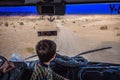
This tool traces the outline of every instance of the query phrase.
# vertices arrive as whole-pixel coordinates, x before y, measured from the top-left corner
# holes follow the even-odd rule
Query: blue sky
[[[66,14],[111,14],[110,5],[110,4],[106,4],[108,3],[104,4],[76,4],[78,5],[75,4],[71,5],[67,5],[66,10]],[[9,13],[22,13],[33,14],[37,14],[36,7],[34,6],[21,6],[19,7],[0,7],[0,14]],[[119,11],[120,13],[120,9],[119,6],[120,8],[120,3],[115,3],[111,5],[113,5],[115,4],[114,9],[115,8],[112,13],[113,14],[118,14]]]

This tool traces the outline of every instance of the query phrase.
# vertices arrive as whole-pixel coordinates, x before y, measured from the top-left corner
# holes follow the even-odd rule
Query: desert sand
[[[55,41],[58,47],[57,46],[57,50],[60,52],[58,53],[69,56],[74,56],[78,54],[79,53],[90,50],[105,47],[112,47],[112,49],[105,50],[83,55],[84,57],[90,61],[97,61],[102,62],[115,63],[120,64],[120,15],[69,15],[57,17],[58,16],[52,16],[56,18],[55,19],[54,21],[50,21],[48,20],[49,16],[46,16],[42,18],[41,16],[35,16],[30,15],[32,16],[1,16],[0,19],[0,55],[4,56],[8,59],[10,59],[11,55],[14,53],[16,53],[20,55],[24,58],[28,56],[32,55],[35,53],[35,49],[34,48],[38,41],[44,39],[50,39]],[[48,31],[50,30],[57,30],[58,33],[57,36],[38,36],[37,32],[40,31]]]

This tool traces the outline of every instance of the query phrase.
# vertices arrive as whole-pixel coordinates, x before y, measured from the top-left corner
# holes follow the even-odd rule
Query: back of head
[[[54,41],[45,39],[46,40],[42,40],[39,42],[38,43],[36,46],[36,51],[39,58],[41,62],[48,62],[53,58],[56,53],[56,45]]]

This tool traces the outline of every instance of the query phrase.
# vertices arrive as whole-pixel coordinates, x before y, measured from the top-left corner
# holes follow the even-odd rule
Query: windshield
[[[112,6],[112,10],[110,9],[110,5],[109,7],[107,3],[105,8],[105,3],[104,5],[102,4],[97,8],[94,7],[99,5],[92,5],[92,8],[88,7],[85,7],[87,4],[81,6],[75,5],[74,4],[74,9],[70,10],[72,8],[71,5],[68,5],[66,15],[62,16],[46,16],[38,15],[35,10],[34,12],[32,6],[31,10],[29,6],[28,11],[28,12],[25,12],[26,7],[22,7],[22,9],[14,8],[13,7],[9,10],[3,7],[1,7],[0,26],[0,55],[2,55],[9,59],[13,53],[16,53],[20,55],[24,58],[35,54],[35,46],[37,42],[43,39],[50,39],[56,42],[57,46],[57,50],[60,54],[68,56],[74,56],[80,53],[90,50],[107,47],[112,47],[112,49],[105,50],[83,55],[84,57],[90,61],[103,62],[115,63],[119,63],[120,65],[120,15],[115,15],[120,13],[120,7],[119,3],[114,6]],[[46,37],[46,34],[42,36],[40,34],[41,31],[55,31],[58,33],[54,35],[47,35]],[[29,12],[29,10],[32,11],[33,12]],[[84,9],[83,11],[82,13],[82,9]],[[77,11],[76,12],[72,12],[73,11]],[[13,12],[10,11],[14,10],[13,11]],[[99,7],[101,6],[102,8]],[[78,13],[77,13],[78,9]]]

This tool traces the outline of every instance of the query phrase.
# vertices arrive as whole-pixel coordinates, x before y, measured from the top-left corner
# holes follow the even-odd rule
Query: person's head
[[[43,40],[39,41],[37,45],[36,46],[36,51],[39,58],[41,62],[48,62],[52,60],[50,59],[53,59],[55,57],[56,53],[56,45],[54,41],[45,39],[46,40]]]

